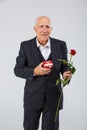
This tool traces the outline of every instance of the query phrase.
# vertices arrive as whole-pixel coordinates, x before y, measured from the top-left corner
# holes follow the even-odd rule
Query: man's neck
[[[43,46],[45,46],[47,44],[48,40],[44,41],[41,41],[37,39],[40,45],[41,44]]]

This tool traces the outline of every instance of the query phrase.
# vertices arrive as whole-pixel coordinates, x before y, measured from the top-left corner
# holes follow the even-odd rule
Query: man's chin
[[[49,38],[42,38],[42,42],[43,42],[47,43],[48,39]]]
[[[47,36],[42,36],[42,40],[47,41],[48,41],[49,37]]]

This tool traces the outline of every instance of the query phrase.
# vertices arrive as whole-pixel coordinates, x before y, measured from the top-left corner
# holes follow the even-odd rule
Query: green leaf
[[[69,80],[67,78],[63,80],[62,81],[63,87],[65,87],[68,83]]]
[[[73,74],[74,74],[76,70],[74,66],[70,68],[70,69],[72,73]]]
[[[75,67],[71,67],[73,68],[71,70],[72,74],[74,74],[76,70]]]
[[[59,61],[63,62],[63,64],[68,64],[68,62],[66,60],[62,59],[56,59]]]
[[[57,79],[56,82],[56,86],[58,86],[61,80],[62,79]]]

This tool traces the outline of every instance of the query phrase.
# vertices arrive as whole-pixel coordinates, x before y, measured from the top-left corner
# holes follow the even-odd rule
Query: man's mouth
[[[42,34],[42,36],[46,37],[47,36],[49,35],[47,34]]]

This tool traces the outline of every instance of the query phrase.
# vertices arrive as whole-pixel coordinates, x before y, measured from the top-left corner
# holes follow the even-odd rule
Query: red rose
[[[71,55],[75,55],[76,54],[76,50],[72,49],[71,48],[70,53]]]
[[[53,68],[53,64],[52,60],[47,60],[49,61],[43,61],[42,67],[47,68],[53,69],[51,68]]]

